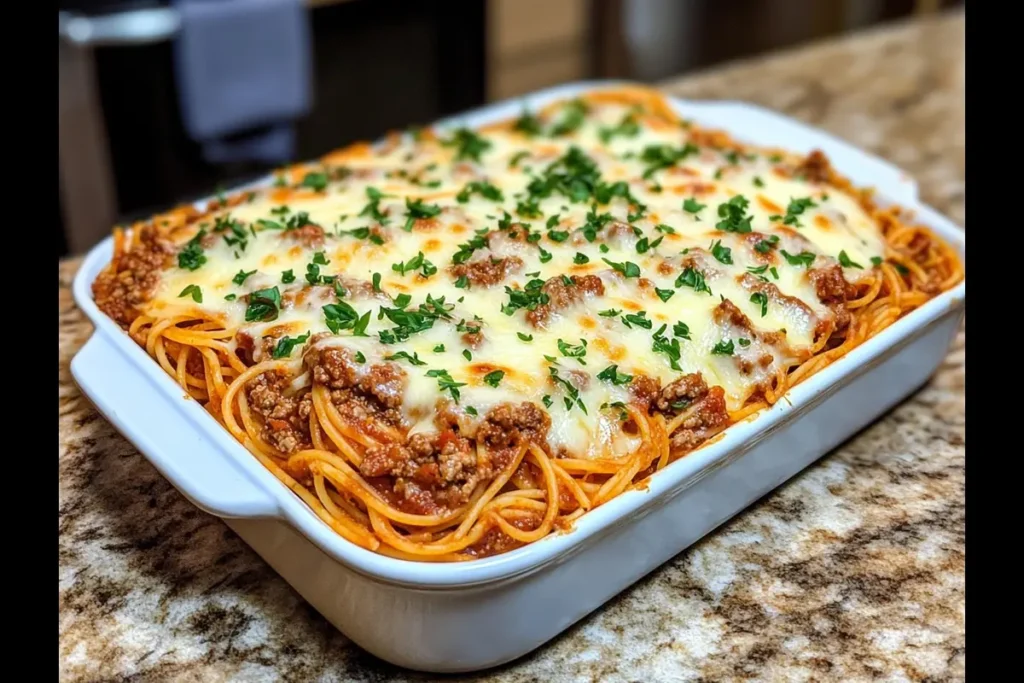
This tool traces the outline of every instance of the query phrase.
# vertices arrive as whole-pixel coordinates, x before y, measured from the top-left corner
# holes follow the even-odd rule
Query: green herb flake
[[[193,284],[189,284],[178,294],[179,298],[190,295],[194,302],[199,303],[203,303],[203,298],[201,288],[197,285]]]
[[[761,317],[765,317],[768,309],[768,296],[762,292],[756,292],[749,297],[751,302],[760,307]]]
[[[711,351],[712,354],[717,355],[726,355],[730,356],[734,354],[735,347],[732,340],[724,341],[718,341]]]
[[[602,260],[616,271],[620,273],[627,278],[640,276],[641,271],[638,265],[632,262],[627,261],[620,263],[613,262],[606,258],[602,258]]]
[[[285,336],[279,339],[272,351],[272,358],[277,359],[290,357],[295,347],[305,343],[310,338],[310,333],[308,330],[305,334],[295,337],[291,337]]]
[[[850,258],[844,250],[840,251],[838,259],[841,266],[848,268],[863,269],[863,266],[851,260]]]
[[[715,259],[721,263],[727,265],[731,265],[733,262],[731,254],[731,249],[728,247],[723,247],[720,240],[716,240],[710,245],[710,250]]]
[[[617,386],[628,384],[632,381],[633,377],[631,375],[619,372],[617,366],[613,364],[607,367],[597,374],[597,378]]]

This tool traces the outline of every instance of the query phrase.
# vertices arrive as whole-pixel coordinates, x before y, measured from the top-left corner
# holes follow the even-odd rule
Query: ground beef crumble
[[[393,427],[401,427],[403,420],[401,410],[407,377],[403,369],[394,363],[382,363],[364,367],[357,363],[349,350],[341,347],[326,347],[310,344],[304,356],[304,362],[311,371],[314,383],[325,386],[329,391],[331,400],[342,417],[355,423],[373,433],[373,421],[378,420]]]
[[[314,224],[307,224],[299,228],[292,230],[288,230],[282,233],[282,238],[291,240],[298,243],[307,248],[319,248],[324,244],[325,232],[321,226]]]
[[[589,296],[599,296],[604,294],[604,288],[603,283],[599,277],[591,274],[582,276],[576,275],[569,276],[572,284],[566,284],[563,280],[563,276],[556,276],[548,279],[541,289],[549,298],[548,303],[540,305],[533,311],[528,311],[526,316],[528,321],[535,327],[541,328],[545,326],[552,315],[582,301]]]
[[[289,395],[288,390],[290,380],[286,373],[274,370],[262,373],[249,381],[244,388],[250,409],[262,418],[263,424],[260,436],[265,441],[285,454],[311,447],[309,427],[309,417],[312,410],[311,394],[307,391],[299,395]]]
[[[476,428],[475,439],[486,446],[486,450],[473,449],[471,439],[459,431],[459,421],[452,415],[438,421],[441,431],[434,433],[417,433],[410,436],[404,444],[390,444],[368,449],[360,466],[361,473],[370,479],[377,478],[378,486],[390,484],[401,510],[415,514],[436,514],[465,503],[479,484],[490,480],[506,467],[524,442],[534,442],[545,446],[550,423],[547,413],[531,403],[502,404],[489,411]]]
[[[143,229],[139,243],[120,257],[113,266],[98,275],[92,286],[95,301],[99,309],[122,325],[128,325],[136,317],[137,307],[151,297],[159,283],[160,271],[172,262],[174,247],[167,241],[159,237],[154,231]]]
[[[835,263],[823,268],[815,268],[808,271],[807,275],[815,287],[816,293],[821,301],[833,311],[835,324],[834,331],[841,332],[847,328],[852,319],[852,315],[848,310],[845,305],[848,300],[856,298],[857,294],[856,288],[845,279],[840,265]]]
[[[692,373],[679,376],[662,389],[657,379],[641,374],[635,376],[630,388],[636,402],[653,413],[663,414],[668,419],[685,412],[691,413],[670,437],[671,449],[673,453],[686,452],[694,449],[728,423],[729,418],[725,400],[725,392],[721,386],[708,387],[701,373]]]
[[[511,274],[520,271],[524,264],[521,258],[514,256],[505,257],[488,257],[452,266],[448,271],[455,277],[466,277],[471,284],[479,286],[491,286],[501,283]]]

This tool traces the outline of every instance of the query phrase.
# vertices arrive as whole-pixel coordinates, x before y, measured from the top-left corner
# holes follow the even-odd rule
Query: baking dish
[[[551,537],[509,553],[463,564],[434,564],[395,560],[358,548],[339,537],[225,431],[196,401],[183,400],[182,390],[127,335],[95,307],[89,285],[112,256],[109,238],[88,255],[73,283],[74,298],[98,329],[72,362],[72,375],[101,411],[192,503],[222,518],[315,607],[352,640],[383,659],[412,668],[438,672],[467,671],[500,664],[537,647],[821,456],[925,382],[941,361],[964,312],[965,283],[937,297],[787,393],[786,398],[754,419],[730,427],[719,440],[698,450],[651,478],[644,489],[626,493],[582,517],[572,532]],[[914,183],[898,170],[820,132],[764,110],[740,103],[672,101],[681,115],[707,127],[721,128],[748,142],[805,152],[822,148],[839,171],[858,184],[877,187],[881,199],[903,205],[964,255],[964,234],[936,212],[918,203]],[[518,114],[524,100],[516,99],[471,112],[441,123],[476,126]],[[578,83],[543,91],[524,98],[531,108],[612,83]]]

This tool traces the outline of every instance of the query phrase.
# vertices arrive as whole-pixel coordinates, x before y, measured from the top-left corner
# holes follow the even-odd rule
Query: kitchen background
[[[59,159],[58,256],[84,252],[109,232],[109,227],[259,176],[275,165],[245,140],[274,133],[249,127],[217,148],[197,132],[198,120],[213,116],[221,124],[244,113],[206,108],[198,94],[235,69],[250,70],[255,63],[224,65],[247,50],[246,39],[266,46],[257,57],[273,56],[263,91],[243,93],[259,105],[283,112],[290,108],[273,97],[281,90],[302,101],[304,89],[288,79],[289,69],[310,74],[307,107],[299,103],[286,154],[295,160],[310,159],[351,142],[562,82],[600,77],[656,81],[728,60],[744,58],[888,21],[965,4],[963,0],[210,0],[59,0]],[[285,17],[293,4],[304,3],[307,20],[300,28],[281,23],[279,37],[258,42],[271,17]],[[215,28],[246,25],[246,33]],[[262,12],[262,24],[245,12]]]

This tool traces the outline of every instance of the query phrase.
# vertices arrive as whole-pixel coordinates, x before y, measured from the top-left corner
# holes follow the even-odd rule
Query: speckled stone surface
[[[965,337],[963,331],[931,384],[845,445],[540,650],[511,665],[481,675],[478,680],[525,681],[843,680],[928,681],[963,680],[965,661]],[[341,681],[421,680],[430,678],[400,671],[361,652],[319,616],[220,521],[193,508],[81,397],[68,372],[69,361],[91,331],[73,304],[68,287],[77,262],[60,264],[59,445],[59,672],[64,681]],[[920,179],[924,200],[964,224],[964,17],[960,14],[903,25],[678,80],[668,89],[685,97],[739,99],[760,103],[818,125],[897,163]]]

